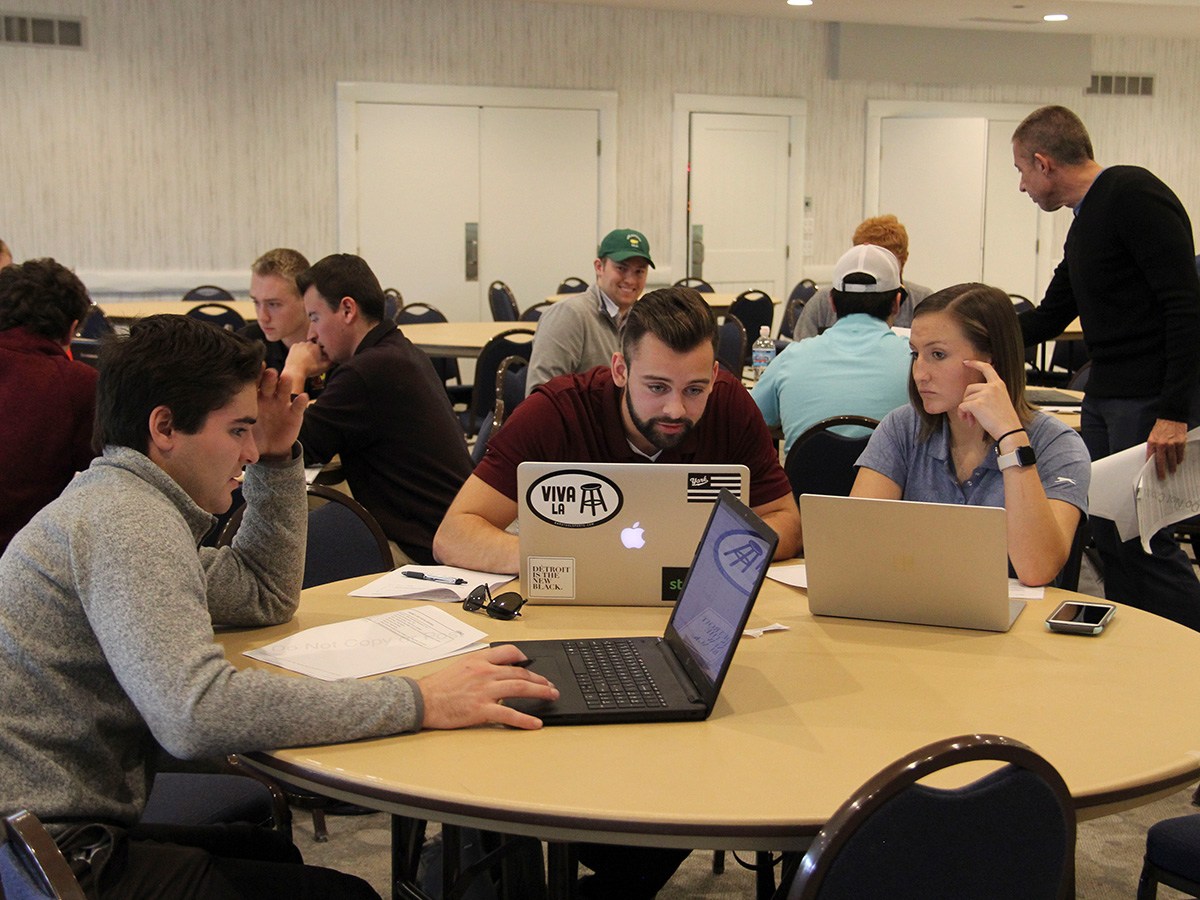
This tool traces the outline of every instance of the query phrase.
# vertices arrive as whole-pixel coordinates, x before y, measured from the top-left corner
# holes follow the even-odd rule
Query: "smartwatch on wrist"
[[[1018,447],[1010,453],[997,455],[997,466],[1001,471],[1014,467],[1028,467],[1036,464],[1036,455],[1034,449],[1029,444]]]

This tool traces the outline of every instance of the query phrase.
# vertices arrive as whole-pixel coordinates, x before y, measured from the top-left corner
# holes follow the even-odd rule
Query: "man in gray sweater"
[[[113,341],[103,351],[97,401],[97,440],[105,452],[16,535],[0,562],[0,810],[31,809],[67,844],[85,823],[102,823],[111,837],[109,862],[93,887],[100,898],[139,896],[144,887],[166,888],[162,896],[227,897],[375,896],[364,883],[331,871],[301,866],[294,846],[274,856],[244,840],[245,852],[230,852],[198,835],[185,846],[157,841],[137,824],[153,781],[153,759],[158,746],[184,759],[492,722],[531,729],[541,723],[499,704],[507,696],[557,697],[548,681],[510,664],[523,658],[513,646],[480,652],[419,681],[391,676],[368,682],[326,682],[233,668],[213,639],[213,625],[266,626],[290,620],[299,600],[307,520],[301,453],[296,441],[307,397],[291,397],[288,379],[262,367],[261,345],[182,316],[154,316],[134,325],[128,338]],[[244,467],[247,510],[232,547],[196,549],[217,514],[226,510]]]

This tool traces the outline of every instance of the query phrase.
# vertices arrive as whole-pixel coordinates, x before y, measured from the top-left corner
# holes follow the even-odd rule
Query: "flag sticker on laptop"
[[[687,477],[686,498],[688,503],[715,503],[721,489],[728,490],[741,500],[741,479],[739,473],[688,473]]]

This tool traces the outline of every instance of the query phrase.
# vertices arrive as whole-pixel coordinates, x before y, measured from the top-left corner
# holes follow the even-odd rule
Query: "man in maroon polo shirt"
[[[744,464],[750,469],[750,505],[780,536],[777,559],[793,557],[801,546],[799,514],[773,441],[758,409],[740,382],[720,369],[715,362],[716,323],[709,307],[695,291],[683,287],[652,291],[631,307],[611,366],[554,378],[533,392],[489,442],[486,455],[458,493],[434,539],[434,554],[444,563],[497,572],[519,571],[518,538],[505,530],[517,513],[516,467],[522,461],[712,463]]]

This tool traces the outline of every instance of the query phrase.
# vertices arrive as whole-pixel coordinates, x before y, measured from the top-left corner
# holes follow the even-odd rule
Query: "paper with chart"
[[[248,657],[316,678],[329,681],[345,678],[358,678],[433,661],[485,647],[486,633],[467,625],[438,607],[427,605],[308,629],[264,647],[243,653]]]

